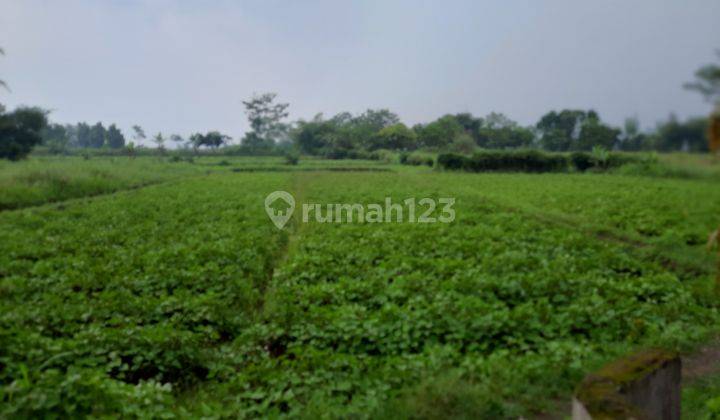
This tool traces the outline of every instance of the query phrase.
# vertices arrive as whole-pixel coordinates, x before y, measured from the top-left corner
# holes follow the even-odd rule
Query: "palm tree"
[[[0,80],[0,86],[5,88],[9,90],[9,88],[6,83],[2,80]],[[4,55],[4,51],[1,47],[0,50],[0,55]]]

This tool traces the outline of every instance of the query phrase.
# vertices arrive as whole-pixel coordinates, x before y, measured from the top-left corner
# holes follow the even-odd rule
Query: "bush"
[[[447,169],[464,169],[468,171],[475,172],[508,171],[509,172],[559,172],[567,170],[568,166],[568,161],[566,156],[559,154],[550,154],[532,150],[521,150],[517,151],[485,151],[474,154],[468,158],[457,155],[443,159]],[[441,164],[439,158],[437,163]]]
[[[597,151],[593,153],[585,152],[575,152],[570,155],[570,160],[574,169],[581,172],[589,170],[605,170],[620,167],[629,164],[636,164],[649,162],[657,158],[645,158],[640,156],[618,153],[609,153],[600,155]]]
[[[297,165],[299,162],[300,157],[298,153],[296,152],[289,152],[284,156],[285,162],[288,165]]]
[[[529,172],[533,173],[550,172],[565,172],[571,167],[578,171],[583,172],[589,170],[604,170],[618,167],[632,163],[642,163],[653,159],[632,155],[597,151],[593,153],[583,152],[575,152],[569,155],[558,153],[551,153],[534,150],[511,150],[507,151],[491,150],[486,150],[474,154],[470,157],[451,153],[441,154],[438,158],[438,167],[453,170],[464,170],[472,172]],[[403,158],[408,161],[410,156]]]
[[[400,155],[399,161],[403,164],[417,166],[425,165],[431,167],[434,165],[434,158],[430,155],[423,154],[419,153],[413,153],[409,154],[405,153]]]
[[[37,108],[19,108],[10,113],[4,113],[0,112],[0,158],[12,160],[18,160],[27,156],[34,147],[42,142],[41,130],[47,125],[47,118],[45,112]]]
[[[377,160],[379,160],[385,163],[396,163],[400,160],[397,153],[390,150],[385,149],[381,149],[374,152],[377,156]]]
[[[574,168],[579,171],[583,172],[593,167],[594,166],[594,162],[592,157],[589,153],[585,152],[575,152],[570,155],[570,160]]]
[[[444,154],[440,154],[437,159],[438,167],[445,169],[452,170],[458,170],[466,168],[466,163],[469,159],[464,156],[452,153],[446,153]]]

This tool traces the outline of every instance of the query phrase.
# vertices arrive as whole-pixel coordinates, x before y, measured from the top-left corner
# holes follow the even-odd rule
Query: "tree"
[[[41,143],[42,139],[41,133],[43,129],[47,124],[47,113],[39,108],[33,108],[21,107],[10,113],[4,112],[0,113],[0,158],[14,160],[18,160],[23,158],[29,154],[33,147]]]
[[[589,151],[596,147],[599,147],[606,150],[612,150],[618,142],[620,134],[620,130],[609,126],[603,123],[598,119],[590,119],[583,122],[579,138],[573,150],[580,150]]]
[[[156,144],[159,149],[161,149],[164,147],[165,139],[161,132],[158,132],[152,139],[152,141]]]
[[[448,145],[460,134],[464,132],[463,126],[451,115],[445,115],[437,120],[424,126],[417,127],[418,133],[418,141],[421,146],[433,148],[442,148]]]
[[[707,124],[707,119],[702,117],[691,118],[684,122],[679,121],[674,115],[670,115],[668,121],[659,125],[657,131],[656,146],[659,151],[679,151],[704,152],[708,150],[708,146],[705,135]]]
[[[471,135],[467,133],[461,133],[454,139],[450,146],[450,149],[455,152],[461,153],[468,154],[472,153],[477,148],[477,144]]]
[[[68,133],[66,127],[60,124],[49,124],[40,132],[43,140],[42,143],[48,147],[50,153],[57,154],[64,152],[68,145],[69,141]]]
[[[202,146],[210,147],[215,149],[221,146],[232,138],[228,136],[223,134],[222,134],[217,131],[211,131],[204,135],[200,133],[196,133],[191,135],[190,139],[195,147],[198,148]]]
[[[179,149],[184,141],[185,141],[183,137],[178,134],[173,134],[170,136],[170,140],[176,145],[176,149]]]
[[[277,94],[273,93],[266,93],[259,95],[254,95],[249,101],[242,101],[247,111],[245,111],[251,128],[250,132],[246,133],[242,141],[243,145],[255,148],[260,147],[271,147],[277,141],[287,135],[288,126],[281,121],[290,114],[286,111],[290,104],[284,103],[274,103]]]
[[[77,124],[77,143],[79,147],[84,148],[91,147],[91,142],[90,127],[87,123],[82,122]]]
[[[105,143],[106,135],[106,131],[102,123],[98,122],[90,128],[89,137],[89,147],[97,148],[101,148]]]
[[[720,66],[716,64],[708,64],[699,68],[695,73],[695,81],[687,83],[683,86],[687,89],[697,91],[708,101],[713,102],[717,105],[720,105]],[[720,49],[716,51],[716,53],[720,59]]]
[[[290,138],[297,149],[306,154],[321,155],[331,158],[341,158],[359,156],[365,151],[383,148],[415,148],[413,138],[417,134],[400,123],[398,116],[387,109],[369,109],[362,114],[355,116],[347,112],[340,113],[329,119],[324,119],[322,114],[318,114],[310,121],[300,120],[290,131]]]
[[[454,117],[458,123],[462,126],[465,132],[475,138],[477,133],[484,124],[483,119],[474,117],[471,113],[460,113],[454,115]]]
[[[378,131],[376,135],[372,137],[372,142],[370,150],[380,149],[401,150],[410,150],[416,148],[417,136],[414,132],[401,123],[399,123],[385,127]]]
[[[364,113],[348,121],[352,124],[358,126],[363,126],[372,131],[375,132],[387,127],[401,123],[399,117],[394,113],[387,109],[377,109],[379,110],[368,109]],[[351,115],[348,113],[337,115],[336,118]]]
[[[547,150],[556,151],[583,150],[588,151],[597,145],[611,150],[619,140],[620,130],[602,123],[598,114],[594,111],[570,110],[566,109],[559,112],[552,111],[544,115],[536,125],[538,131],[540,135],[540,145]]]
[[[312,120],[308,121],[300,120],[295,128],[290,133],[290,137],[300,151],[307,154],[313,155],[317,155],[321,154],[323,150],[327,148],[329,144],[330,136],[336,129],[336,125],[331,121],[325,121],[322,114],[317,114]]]
[[[552,111],[544,115],[536,125],[536,128],[540,135],[540,144],[544,149],[554,151],[565,151],[572,150],[579,137],[581,125],[586,119],[597,118],[597,114],[593,111],[571,110],[566,109],[559,112]]]
[[[133,134],[133,139],[137,142],[141,144],[142,140],[146,139],[146,135],[143,129],[138,125],[134,125],[132,126]]]
[[[477,131],[475,136],[477,144],[483,148],[498,149],[528,147],[532,145],[534,138],[534,134],[530,129],[523,127],[503,114],[493,112],[485,117],[484,122]]]
[[[640,124],[637,118],[633,117],[631,118],[627,118],[624,123],[622,132],[619,139],[619,149],[626,151],[637,151],[649,149],[651,148],[650,137],[640,131]]]
[[[117,128],[115,124],[113,124],[108,127],[106,135],[107,144],[110,148],[115,149],[119,149],[125,147],[125,139],[121,131]]]
[[[9,88],[6,82],[2,80],[0,80],[0,87],[2,87],[8,90],[9,90]],[[5,53],[3,49],[1,47],[0,49],[0,55],[4,55]],[[4,110],[0,110],[0,112],[4,112]]]

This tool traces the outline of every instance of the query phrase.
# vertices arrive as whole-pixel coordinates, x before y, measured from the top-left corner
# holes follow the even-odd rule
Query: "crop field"
[[[29,161],[2,165],[0,171],[0,293],[0,417],[77,416],[171,417],[444,418],[514,418],[558,411],[582,376],[609,360],[640,347],[652,345],[687,351],[717,333],[720,317],[714,288],[715,262],[704,246],[708,235],[720,222],[720,190],[710,174],[694,178],[637,176],[618,173],[556,174],[469,174],[367,161],[303,160],[299,166],[284,165],[281,158],[204,157],[191,162],[139,157],[133,161],[126,158],[66,158],[48,162]],[[264,198],[276,189],[290,192],[298,203],[341,203],[380,204],[387,200],[455,197],[455,220],[450,223],[304,223],[299,208],[283,230],[276,229],[265,212]]]

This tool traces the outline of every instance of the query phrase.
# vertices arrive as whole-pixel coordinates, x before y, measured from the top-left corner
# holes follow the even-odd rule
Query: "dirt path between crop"
[[[293,175],[288,189],[295,201],[295,206],[294,213],[292,217],[279,233],[278,243],[278,247],[265,270],[266,276],[263,283],[260,288],[260,298],[255,312],[261,317],[265,307],[266,297],[268,293],[272,293],[272,284],[278,268],[282,266],[285,262],[298,242],[304,227],[302,221],[302,206],[305,196],[305,185],[308,180],[308,176],[297,175]]]

